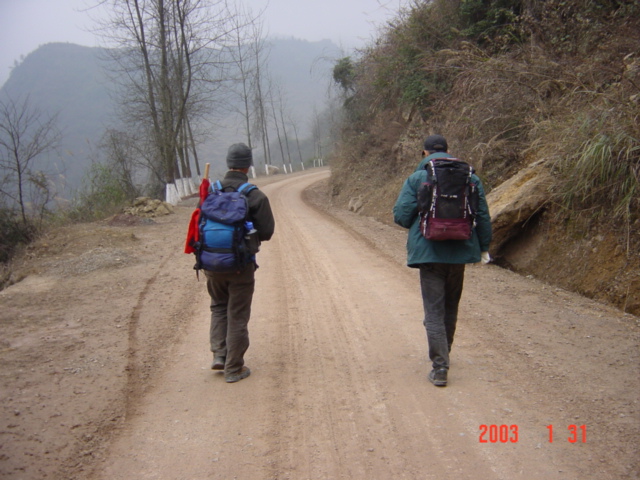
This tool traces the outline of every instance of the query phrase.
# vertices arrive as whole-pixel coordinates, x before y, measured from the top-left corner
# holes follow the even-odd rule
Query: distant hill
[[[50,115],[58,113],[58,125],[63,133],[62,147],[54,165],[45,166],[48,171],[63,173],[70,185],[77,187],[82,179],[84,167],[90,163],[89,157],[91,146],[100,138],[105,126],[112,117],[113,108],[99,59],[101,49],[85,47],[72,44],[54,43],[42,46],[27,56],[24,61],[13,69],[9,78],[0,90],[0,94],[6,94],[15,99],[29,98],[31,105]]]
[[[58,126],[63,130],[62,147],[57,157],[48,161],[47,171],[63,173],[70,188],[76,188],[80,185],[87,166],[91,164],[91,153],[107,126],[114,126],[116,104],[111,98],[103,62],[104,52],[102,48],[87,47],[66,43],[50,43],[42,46],[27,56],[22,63],[13,68],[9,78],[0,90],[0,96],[5,94],[17,99],[29,96],[31,104],[48,114],[59,114]],[[322,58],[336,58],[340,49],[330,41],[310,42],[291,38],[270,40],[272,47],[269,59],[269,67],[272,78],[283,85],[292,114],[299,122],[299,133],[306,136],[309,131],[310,117],[315,105],[320,111],[326,100],[327,83],[331,64]],[[228,124],[216,128],[203,146],[203,161],[222,164],[228,144],[243,140],[238,133],[238,125]]]

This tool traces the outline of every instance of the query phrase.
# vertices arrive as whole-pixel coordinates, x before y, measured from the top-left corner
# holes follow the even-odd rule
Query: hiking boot
[[[226,358],[222,356],[215,356],[211,368],[213,370],[224,370]]]
[[[241,370],[238,372],[230,374],[225,376],[225,379],[227,383],[234,383],[239,381],[248,377],[251,373],[249,368],[243,366]]]
[[[434,369],[429,373],[428,378],[429,381],[436,386],[447,386],[447,373],[448,373],[446,368],[439,368],[438,370]]]

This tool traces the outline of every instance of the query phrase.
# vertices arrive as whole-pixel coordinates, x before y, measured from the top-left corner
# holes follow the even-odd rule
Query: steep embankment
[[[390,212],[403,181],[418,165],[423,138],[434,132],[446,135],[451,152],[473,164],[485,184],[497,234],[492,253],[500,265],[614,305],[627,312],[640,314],[640,61],[636,51],[640,40],[640,9],[631,2],[618,2],[596,8],[589,2],[548,0],[524,6],[521,2],[487,2],[470,16],[469,5],[438,1],[415,7],[403,15],[356,61],[345,59],[346,70],[334,71],[334,78],[345,90],[345,120],[341,140],[332,160],[331,194],[335,204],[345,206],[358,204],[358,212],[391,224]],[[450,25],[445,34],[431,25]]]

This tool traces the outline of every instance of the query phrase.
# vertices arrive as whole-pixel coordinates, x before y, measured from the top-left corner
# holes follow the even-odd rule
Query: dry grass
[[[331,194],[334,205],[346,206],[350,198],[361,196],[364,203],[363,213],[389,223],[390,212],[404,179],[413,171],[420,160],[423,139],[431,133],[443,133],[449,140],[450,152],[474,164],[488,191],[534,161],[544,160],[553,165],[555,183],[550,189],[545,216],[559,226],[553,241],[569,241],[597,237],[604,231],[625,258],[625,271],[635,268],[640,247],[640,66],[640,4],[623,0],[605,3],[586,0],[522,1],[524,12],[517,24],[504,32],[515,32],[527,41],[511,42],[506,34],[481,43],[456,31],[456,10],[461,2],[437,0],[430,2],[416,1],[414,8],[403,13],[357,61],[356,94],[350,99],[348,120],[332,160]],[[406,101],[416,95],[416,102]]]

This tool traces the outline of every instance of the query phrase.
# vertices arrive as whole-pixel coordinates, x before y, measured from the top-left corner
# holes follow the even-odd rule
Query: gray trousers
[[[211,300],[210,347],[215,356],[226,357],[225,370],[226,375],[239,372],[244,364],[244,355],[249,346],[248,324],[250,319],[252,299],[255,285],[255,265],[251,264],[240,273],[213,273],[205,271],[207,282],[207,287]]]
[[[458,264],[429,263],[420,265],[420,280],[424,311],[424,325],[426,329],[429,351],[429,355],[433,368],[449,368],[449,354],[453,343],[457,320],[458,308],[463,288],[465,264]]]

